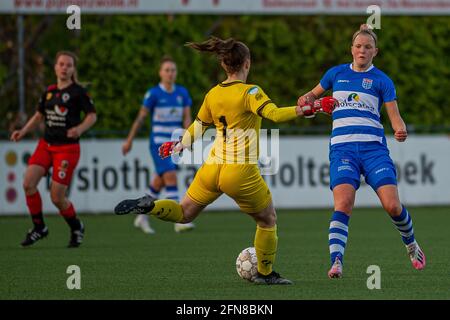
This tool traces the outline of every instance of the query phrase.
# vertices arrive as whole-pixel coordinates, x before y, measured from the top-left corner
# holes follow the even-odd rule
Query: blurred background
[[[13,167],[17,179],[9,176],[8,166],[2,168],[1,188],[2,199],[11,199],[11,187],[18,192],[13,198],[20,199],[22,171],[41,131],[29,136],[30,144],[9,144],[7,140],[12,130],[21,127],[34,112],[39,98],[46,86],[55,81],[53,66],[55,53],[60,50],[72,50],[79,56],[78,72],[80,81],[88,88],[97,108],[98,122],[84,137],[84,148],[94,152],[85,151],[78,169],[78,190],[88,195],[90,188],[83,181],[96,178],[82,169],[99,170],[99,180],[110,181],[103,188],[104,194],[117,189],[114,184],[120,185],[120,173],[104,172],[108,166],[121,167],[120,144],[126,136],[141,104],[144,92],[159,81],[158,70],[160,58],[167,53],[176,60],[178,68],[177,82],[187,87],[193,98],[192,115],[196,114],[206,92],[226,76],[214,57],[201,54],[184,46],[187,41],[202,41],[213,35],[224,38],[233,37],[246,43],[252,51],[252,68],[248,81],[260,85],[279,106],[296,104],[297,97],[315,86],[329,67],[351,61],[350,47],[352,34],[372,15],[366,11],[370,4],[380,5],[381,12],[380,29],[375,30],[379,38],[379,53],[373,63],[392,78],[396,86],[400,110],[410,133],[410,143],[399,146],[393,141],[390,145],[401,175],[405,173],[403,191],[413,204],[450,204],[450,192],[445,180],[450,173],[445,163],[449,150],[447,135],[450,131],[450,41],[450,1],[370,1],[218,0],[122,1],[18,1],[8,0],[0,3],[0,132],[3,159],[15,157],[21,166]],[[284,185],[291,193],[297,187],[308,192],[318,190],[326,194],[326,201],[309,203],[306,196],[306,206],[329,206],[331,201],[327,186],[327,139],[331,126],[331,120],[323,115],[310,120],[299,119],[278,125],[264,119],[263,128],[281,128],[280,134],[294,140],[296,147],[289,148],[289,140],[283,140],[287,147],[281,150],[281,159],[288,162],[280,173],[278,187],[274,176],[267,179],[274,189]],[[140,132],[142,147],[135,147],[127,162],[140,161],[152,173],[152,166],[146,147],[149,125],[147,121]],[[81,8],[81,30],[69,30],[65,24],[70,16],[66,11],[68,5],[79,3]],[[98,142],[116,140],[108,150],[98,151]],[[145,191],[145,181],[132,190],[122,190],[125,194]],[[389,138],[392,132],[384,109],[382,119]],[[280,189],[281,206],[288,202],[287,189]],[[186,186],[193,172],[184,168]],[[312,144],[306,138],[319,138],[320,144]],[[362,204],[377,204],[373,197]],[[416,193],[427,198],[419,202]],[[107,164],[111,157],[120,162]],[[17,202],[7,201],[15,209]],[[318,175],[316,181],[307,175]],[[102,161],[101,154],[109,156]],[[434,145],[435,149],[422,149]],[[308,166],[309,157],[313,163]]]
[[[136,1],[140,5],[135,9],[117,8],[97,8],[96,13],[81,9],[81,30],[68,30],[65,23],[69,16],[64,7],[53,10],[61,14],[44,14],[35,3],[45,4],[52,1],[11,1],[1,1],[0,10],[9,3],[16,4],[16,11],[22,10],[23,31],[25,103],[24,110],[28,116],[33,113],[40,95],[46,86],[54,81],[53,65],[55,53],[62,49],[72,50],[79,55],[79,79],[88,86],[99,111],[99,120],[91,134],[113,135],[126,132],[148,87],[158,82],[158,61],[165,53],[173,56],[178,65],[178,81],[190,89],[194,102],[193,114],[197,111],[207,90],[225,76],[215,59],[205,57],[183,46],[188,41],[201,41],[212,35],[224,38],[233,37],[246,43],[251,49],[253,61],[249,80],[262,86],[279,105],[293,104],[298,96],[314,86],[329,67],[350,61],[351,36],[369,17],[364,7],[349,8],[345,11],[335,12],[318,5],[315,13],[308,13],[302,6],[294,7],[295,1],[284,1],[292,7],[267,6],[258,14],[258,3],[283,3],[283,1],[239,1],[244,8],[234,7],[234,12],[228,13],[226,1],[217,2],[210,0],[186,1],[152,1],[161,12],[145,12],[147,1]],[[449,59],[450,45],[450,3],[445,10],[413,10],[406,6],[395,15],[382,8],[381,30],[377,30],[380,52],[374,63],[390,75],[396,85],[403,117],[410,127],[424,132],[447,131],[450,127],[450,67]],[[0,16],[0,127],[5,135],[19,111],[20,101],[18,82],[19,52],[18,34],[19,16],[13,12],[3,12]],[[288,124],[283,125],[293,130],[330,122],[326,119],[317,118],[296,128]],[[199,3],[205,6],[199,13],[182,11]],[[254,15],[246,14],[245,6],[255,2]],[[167,6],[165,2],[173,4],[171,12],[162,12]],[[28,4],[28,9],[17,5],[22,2]],[[317,4],[323,1],[302,1]],[[367,1],[373,3],[387,1]]]
[[[0,236],[0,299],[194,299],[450,299],[448,264],[450,258],[447,227],[450,222],[450,60],[450,0],[69,0],[0,0]],[[173,225],[150,218],[157,235],[150,236],[135,229],[132,216],[116,217],[111,210],[124,198],[135,198],[146,193],[154,167],[148,151],[149,120],[145,123],[129,154],[122,156],[121,147],[141,105],[145,92],[159,82],[158,71],[160,58],[167,54],[174,58],[178,67],[177,82],[188,89],[193,99],[192,116],[196,114],[206,92],[226,76],[214,57],[199,53],[184,46],[187,41],[202,41],[212,35],[224,38],[232,37],[247,43],[252,53],[252,68],[247,82],[259,84],[278,106],[294,105],[298,97],[313,88],[330,67],[351,61],[350,47],[352,34],[373,15],[366,9],[371,5],[379,5],[381,10],[381,29],[377,29],[379,53],[373,63],[389,75],[396,85],[400,111],[408,127],[409,137],[405,143],[396,143],[384,107],[382,117],[390,151],[397,168],[400,198],[408,207],[414,220],[414,229],[427,255],[427,269],[420,272],[413,271],[397,232],[370,187],[363,183],[357,194],[345,280],[331,283],[325,281],[328,268],[328,228],[333,201],[329,186],[328,146],[332,119],[324,115],[277,125],[264,119],[263,128],[280,128],[279,150],[269,156],[277,166],[277,174],[264,177],[271,190],[277,213],[280,239],[277,256],[277,270],[299,285],[269,290],[259,290],[238,278],[235,269],[236,257],[242,249],[252,245],[255,227],[253,220],[242,214],[231,199],[223,195],[197,219],[195,231],[184,235],[174,234]],[[80,81],[88,88],[96,107],[99,122],[82,137],[80,159],[69,189],[69,197],[86,227],[86,237],[80,249],[65,249],[69,229],[49,199],[49,177],[39,183],[45,217],[51,237],[26,250],[18,247],[31,222],[25,202],[22,182],[28,159],[36,147],[43,128],[37,130],[18,143],[8,141],[11,131],[20,127],[34,114],[39,98],[47,86],[55,82],[54,59],[58,50],[71,50],[79,56],[78,72]],[[379,265],[383,273],[382,290],[366,289],[367,265]],[[74,263],[82,268],[82,290],[67,290],[67,267]],[[198,165],[180,166],[178,183],[181,196],[197,171]],[[72,4],[81,6],[81,29],[69,30],[66,25],[71,16],[66,10]]]

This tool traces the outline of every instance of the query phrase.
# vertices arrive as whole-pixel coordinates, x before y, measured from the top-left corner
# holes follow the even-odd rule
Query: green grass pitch
[[[442,208],[410,208],[417,238],[427,256],[427,268],[421,272],[413,269],[399,235],[382,209],[356,209],[350,221],[350,229],[344,268],[344,278],[329,280],[326,275],[329,266],[327,229],[331,210],[278,210],[279,249],[274,269],[295,282],[293,286],[256,286],[239,278],[235,269],[235,260],[240,250],[253,244],[255,225],[251,218],[239,212],[203,212],[196,221],[197,229],[191,233],[175,234],[172,224],[152,219],[152,225],[158,232],[154,235],[146,235],[132,227],[133,216],[94,215],[80,215],[86,226],[85,242],[79,249],[67,249],[68,228],[60,216],[46,216],[50,232],[49,237],[24,250],[19,245],[31,223],[29,217],[0,217],[0,299],[184,299],[280,299],[284,300],[297,299],[450,299],[450,249],[449,242],[450,208]],[[68,265],[78,265],[81,269],[81,290],[69,290],[66,286]],[[366,283],[369,276],[366,272],[369,265],[378,265],[381,270],[381,290],[368,290]]]

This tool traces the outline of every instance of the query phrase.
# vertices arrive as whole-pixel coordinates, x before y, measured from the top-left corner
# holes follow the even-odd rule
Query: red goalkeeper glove
[[[159,148],[159,156],[163,159],[164,159],[170,156],[175,153],[181,153],[182,149],[182,146],[180,141],[170,141],[162,144]]]
[[[303,117],[306,118],[314,118],[315,116],[316,111],[314,110],[313,106],[312,106],[308,104],[304,104],[299,106],[301,109],[303,113]]]
[[[331,115],[333,111],[339,104],[338,100],[332,97],[324,97],[314,101],[314,105],[313,108],[314,114],[318,112],[327,113],[325,114]]]
[[[298,106],[302,111],[304,118],[314,118],[316,113],[313,108],[315,98],[313,94],[309,93],[299,97],[297,103]]]

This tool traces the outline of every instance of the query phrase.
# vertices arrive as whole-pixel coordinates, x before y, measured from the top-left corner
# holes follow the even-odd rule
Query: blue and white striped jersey
[[[187,89],[179,85],[174,85],[174,90],[170,93],[165,90],[163,86],[160,84],[148,90],[145,96],[142,105],[148,109],[151,115],[151,120],[150,143],[158,145],[171,140],[172,131],[183,127],[183,111],[185,107],[191,107],[192,103],[192,100]]]
[[[339,105],[333,112],[333,126],[330,145],[332,147],[345,143],[366,142],[378,142],[386,146],[386,140],[383,126],[380,120],[380,111],[383,103],[396,100],[396,91],[392,80],[384,73],[372,65],[366,72],[357,72],[352,70],[352,65],[347,63],[342,65],[336,66],[328,70],[320,81],[321,86],[326,90],[332,89],[333,93],[333,97],[339,101]]]

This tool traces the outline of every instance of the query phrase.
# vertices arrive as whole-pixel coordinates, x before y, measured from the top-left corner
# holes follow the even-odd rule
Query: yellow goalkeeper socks
[[[278,239],[277,234],[277,227],[276,225],[270,228],[263,228],[257,225],[257,228],[254,241],[254,245],[257,257],[258,265],[258,272],[264,275],[269,275],[272,271],[272,266],[275,260]]]
[[[160,219],[165,221],[176,222],[181,222],[183,219],[183,210],[180,204],[173,200],[167,199],[163,199],[159,200],[154,201],[155,207],[148,213]]]

